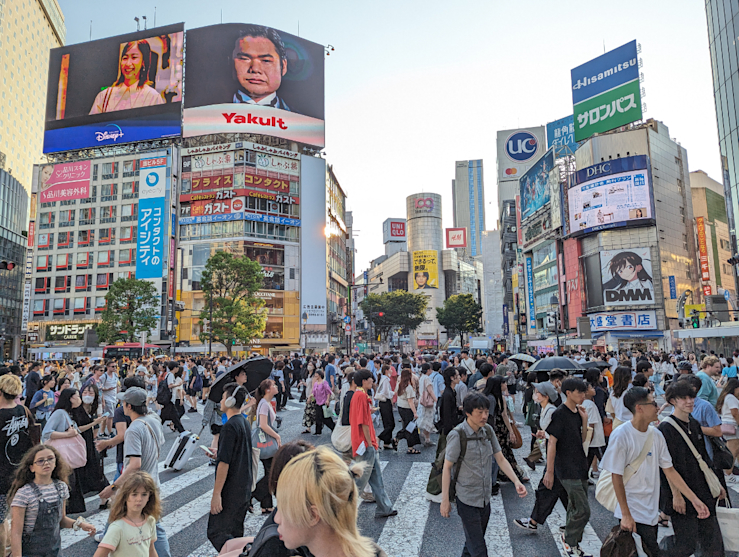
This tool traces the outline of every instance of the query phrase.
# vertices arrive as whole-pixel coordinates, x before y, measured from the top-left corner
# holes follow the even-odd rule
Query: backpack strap
[[[463,429],[463,424],[456,426],[455,429],[459,435],[460,443],[460,452],[456,467],[453,474],[452,483],[456,486],[460,471],[462,462],[465,456],[467,447],[467,437],[466,433]]]

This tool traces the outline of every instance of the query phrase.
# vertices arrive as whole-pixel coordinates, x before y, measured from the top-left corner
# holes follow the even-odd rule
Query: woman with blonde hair
[[[302,546],[306,547],[314,557],[386,557],[385,553],[370,539],[360,534],[357,527],[358,495],[355,479],[362,470],[361,464],[350,469],[336,453],[325,445],[314,450],[298,455],[287,463],[277,483],[277,511],[274,518],[281,539],[288,549],[296,549]]]

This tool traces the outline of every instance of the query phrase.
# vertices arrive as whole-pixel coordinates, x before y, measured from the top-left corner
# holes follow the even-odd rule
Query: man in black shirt
[[[590,516],[590,511],[587,492],[588,467],[586,455],[582,445],[586,438],[588,423],[587,411],[582,405],[588,388],[581,379],[569,378],[562,382],[561,393],[566,399],[553,413],[551,422],[545,431],[550,435],[547,450],[547,469],[543,481],[548,490],[553,486],[555,473],[568,495],[567,517],[565,531],[562,537],[562,544],[567,556],[580,557],[584,555],[579,545]]]
[[[206,535],[218,552],[227,540],[244,536],[244,521],[251,497],[252,475],[252,448],[250,427],[245,417],[240,411],[245,401],[246,389],[235,382],[225,386],[221,402],[221,410],[227,415],[228,419],[221,429],[216,460],[216,474]]]

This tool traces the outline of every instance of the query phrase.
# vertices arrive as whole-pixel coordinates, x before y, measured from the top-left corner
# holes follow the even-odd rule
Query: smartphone
[[[110,413],[108,412],[106,412],[102,414],[101,417],[105,417],[106,418],[110,417]]]

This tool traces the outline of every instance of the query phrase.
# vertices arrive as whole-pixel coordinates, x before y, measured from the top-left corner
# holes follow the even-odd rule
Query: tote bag
[[[721,532],[725,551],[735,552],[739,551],[739,509],[734,509],[730,507],[722,507],[716,506],[717,517]],[[727,496],[727,502],[729,501]]]
[[[596,488],[595,494],[596,500],[608,510],[613,512],[618,504],[617,499],[613,485],[611,471],[603,470],[600,475]],[[623,482],[625,486],[637,471],[644,461],[649,451],[653,445],[653,429],[650,425],[649,432],[645,443],[640,453],[634,461],[627,465],[623,474]]]
[[[252,433],[252,447],[260,450],[259,458],[262,460],[266,460],[272,458],[279,448],[276,438],[272,437],[263,431],[261,427],[257,426]],[[268,424],[271,429],[273,427],[270,414],[268,417]]]
[[[87,453],[85,441],[79,434],[71,438],[50,439],[46,444],[53,446],[65,460],[72,469],[83,468],[87,462]],[[76,426],[66,411],[61,410],[66,418],[68,425],[76,428]]]

